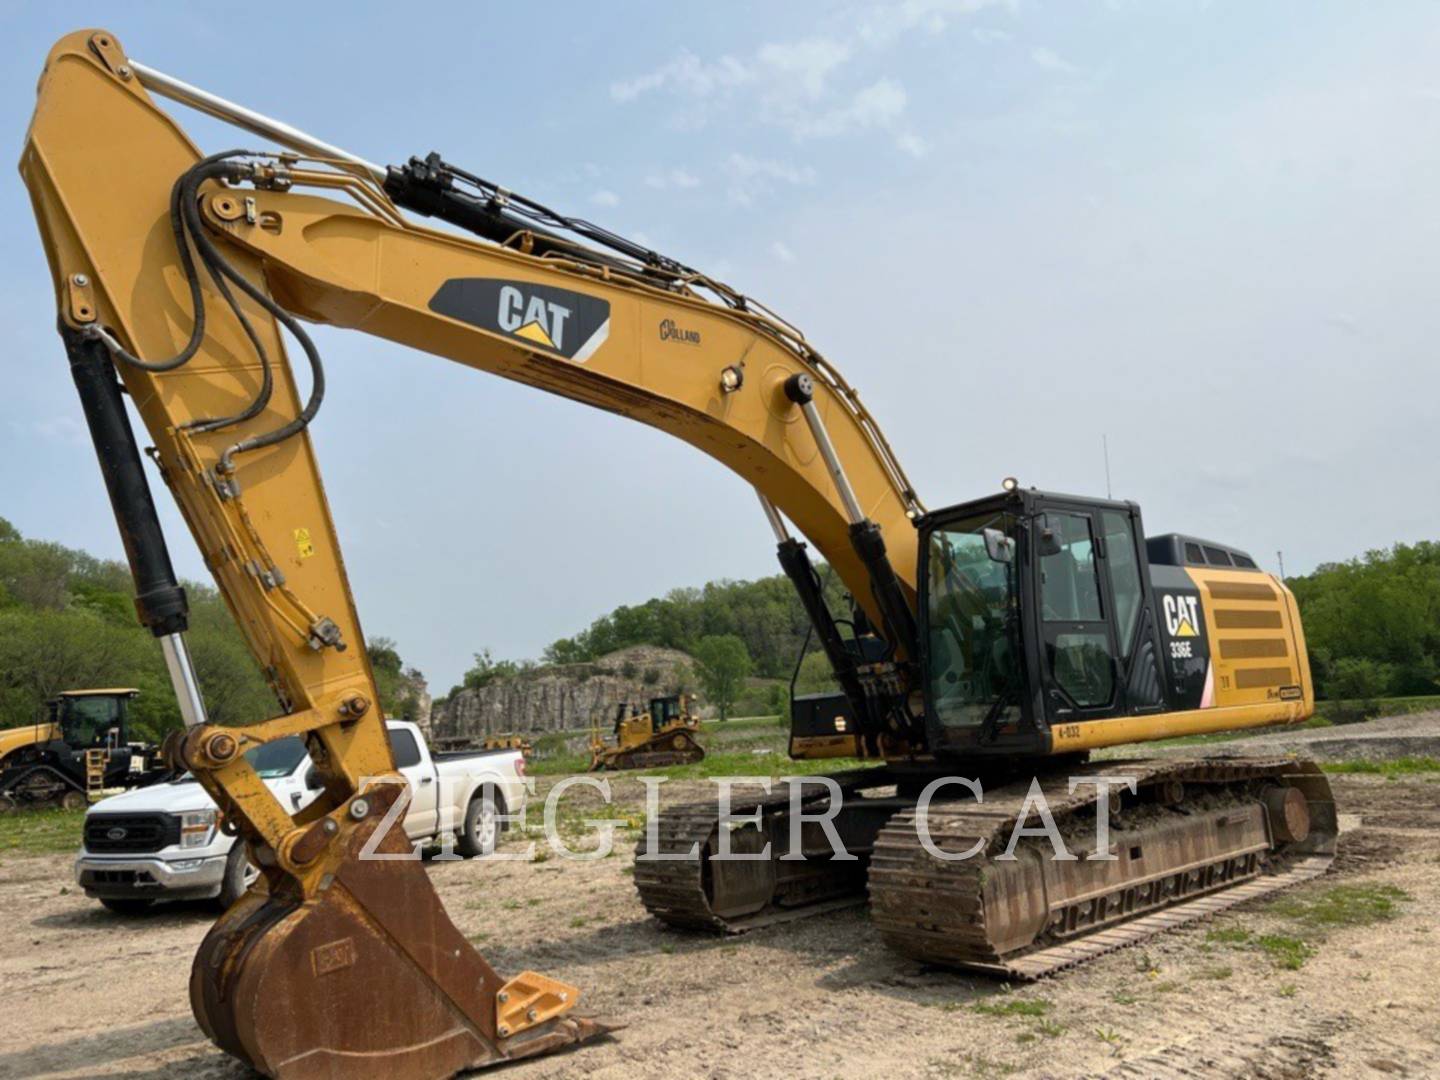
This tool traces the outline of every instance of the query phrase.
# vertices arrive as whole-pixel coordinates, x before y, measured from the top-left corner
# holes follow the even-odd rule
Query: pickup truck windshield
[[[247,752],[245,757],[261,779],[271,779],[289,776],[307,756],[307,750],[301,738],[297,736],[289,736],[261,746]]]

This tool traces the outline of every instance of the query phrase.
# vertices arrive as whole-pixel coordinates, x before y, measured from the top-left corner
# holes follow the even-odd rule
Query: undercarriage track
[[[933,801],[928,809],[926,839],[941,852],[972,857],[945,859],[925,850],[913,797],[865,793],[896,778],[880,768],[832,776],[846,797],[835,827],[858,861],[834,861],[828,841],[807,823],[800,837],[804,860],[775,859],[787,849],[789,792],[733,803],[732,817],[761,812],[762,826],[729,826],[731,851],[759,852],[768,841],[775,845],[770,860],[715,863],[721,825],[714,806],[696,805],[665,812],[657,824],[657,850],[667,861],[648,860],[646,839],[637,848],[635,882],[647,910],[671,926],[734,933],[863,901],[868,887],[872,921],[888,945],[915,960],[977,970],[1016,980],[1035,979],[1241,902],[1315,877],[1333,861],[1337,824],[1329,783],[1316,765],[1305,760],[1231,759],[1117,761],[1058,769],[1033,778],[1072,859],[1055,859],[1041,822],[1030,778],[985,789],[983,800]],[[1096,851],[1097,778],[1136,780],[1134,796],[1112,786],[1108,851]],[[813,785],[802,805],[808,815],[828,808],[826,789]],[[1023,811],[1026,833],[1005,856]],[[1071,792],[1071,775],[1093,779]],[[682,858],[697,844],[701,859]]]

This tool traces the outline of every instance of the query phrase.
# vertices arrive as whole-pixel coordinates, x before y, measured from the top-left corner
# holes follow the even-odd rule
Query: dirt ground
[[[1040,984],[1016,987],[902,960],[882,947],[860,908],[724,940],[665,930],[645,914],[632,887],[630,842],[618,834],[615,855],[591,862],[431,863],[430,873],[454,919],[503,975],[529,966],[583,987],[582,1007],[628,1025],[611,1038],[502,1071],[507,1080],[548,1078],[991,1077],[1284,1077],[1440,1076],[1440,934],[1429,914],[1440,907],[1440,775],[1333,777],[1344,829],[1337,866],[1320,881],[1118,952]],[[6,857],[0,877],[0,1077],[241,1078],[252,1074],[208,1044],[191,1019],[185,988],[191,957],[214,916],[204,905],[170,905],[138,920],[113,916],[70,886],[70,856]],[[639,783],[624,777],[615,790],[638,806]],[[676,794],[707,792],[707,782],[676,783]]]

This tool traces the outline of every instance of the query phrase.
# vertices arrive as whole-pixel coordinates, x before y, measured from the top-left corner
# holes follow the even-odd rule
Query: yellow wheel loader
[[[139,62],[110,31],[86,29],[61,39],[47,58],[21,162],[54,280],[62,343],[136,581],[138,615],[160,642],[188,729],[173,754],[212,795],[262,876],[205,937],[192,968],[191,1003],[200,1026],[221,1048],[271,1077],[433,1077],[562,1049],[606,1030],[575,1010],[580,991],[546,975],[499,975],[449,921],[419,861],[361,859],[361,851],[404,854],[405,842],[379,828],[402,791],[309,429],[322,422],[327,370],[306,323],[352,328],[653,426],[719,461],[752,487],[840,691],[792,701],[790,751],[796,758],[860,758],[872,766],[736,806],[724,821],[710,805],[666,810],[638,852],[635,882],[647,908],[672,925],[725,933],[869,899],[875,929],[906,956],[1018,978],[1036,977],[1322,871],[1333,855],[1337,818],[1326,780],[1311,763],[1275,757],[1085,763],[1093,748],[1304,721],[1315,696],[1293,595],[1240,549],[1173,534],[1147,535],[1137,505],[1003,485],[1002,491],[934,510],[923,504],[859,394],[799,331],[754,300],[676,259],[506,189],[435,154],[384,168]],[[187,615],[122,398],[121,380],[153,444],[151,455],[276,694],[277,715],[245,729],[209,723],[185,642]],[[245,751],[296,734],[306,740],[323,792],[301,811],[281,804],[248,766]],[[257,150],[201,151],[156,101],[163,96],[240,127]],[[848,850],[842,859],[823,844],[785,842],[796,813],[823,818]],[[853,611],[832,611],[801,534],[854,596]],[[1063,854],[1040,825],[1094,842]],[[309,378],[296,378],[281,330],[296,344]],[[756,858],[712,860],[729,846]]]

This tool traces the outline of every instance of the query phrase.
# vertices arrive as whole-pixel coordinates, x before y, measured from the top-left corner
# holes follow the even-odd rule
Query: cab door
[[[406,780],[410,788],[411,800],[404,822],[406,834],[412,839],[425,838],[436,834],[438,815],[438,798],[434,766],[425,761],[413,732],[406,728],[391,727],[388,733],[397,769]]]
[[[1118,702],[1117,653],[1110,598],[1104,577],[1098,515],[1087,508],[1048,507],[1038,514],[1032,531],[1043,692],[1046,714],[1051,724],[1114,715]]]
[[[1137,508],[1121,509],[1101,507],[1092,519],[1099,530],[1101,565],[1106,583],[1113,623],[1117,672],[1117,715],[1162,711],[1165,706],[1160,660],[1160,644],[1154,608],[1150,601],[1148,560],[1145,555],[1142,525]]]

